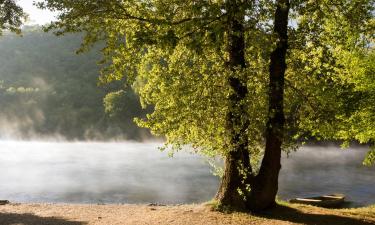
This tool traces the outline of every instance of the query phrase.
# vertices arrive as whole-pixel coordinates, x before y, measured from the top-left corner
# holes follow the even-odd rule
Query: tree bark
[[[251,172],[251,168],[248,147],[248,143],[246,133],[246,129],[250,125],[246,116],[247,112],[243,100],[247,97],[248,91],[245,81],[234,75],[229,77],[228,81],[233,92],[229,98],[230,104],[230,108],[227,117],[227,129],[231,135],[231,139],[230,148],[225,157],[225,165],[224,172],[219,190],[215,197],[218,201],[220,205],[228,206],[234,209],[238,209],[242,210],[246,208],[244,197],[242,193],[246,192],[246,187],[248,176]],[[227,1],[228,23],[227,41],[228,45],[227,51],[229,56],[228,67],[233,73],[246,67],[245,62],[244,20],[244,16],[240,11],[237,0]]]
[[[229,78],[230,85],[234,93],[230,96],[230,109],[227,120],[227,128],[231,134],[231,148],[225,158],[225,165],[224,172],[219,190],[216,197],[220,205],[228,206],[235,209],[258,211],[272,207],[276,204],[275,200],[278,189],[278,178],[281,167],[281,147],[283,140],[285,119],[283,106],[284,88],[284,79],[286,68],[286,55],[288,44],[287,27],[288,29],[289,0],[277,0],[277,6],[275,14],[274,27],[274,32],[278,35],[277,46],[271,54],[269,70],[269,101],[268,118],[265,137],[266,139],[265,152],[258,175],[254,176],[250,162],[250,153],[248,149],[248,138],[245,131],[250,124],[247,116],[247,112],[243,101],[246,97],[248,93],[245,81],[241,81],[240,78],[233,76]],[[245,69],[245,51],[244,28],[243,23],[244,19],[238,11],[237,0],[228,1],[228,38],[229,68],[233,71],[240,69]]]
[[[287,32],[288,28],[288,17],[290,5],[289,0],[277,0],[277,8],[275,13],[274,26],[274,31],[278,36],[276,47],[271,54],[269,70],[269,101],[268,118],[266,130],[266,141],[265,152],[259,172],[252,187],[247,207],[254,211],[266,209],[275,205],[275,200],[278,189],[278,178],[281,167],[281,148],[283,140],[285,119],[283,106],[284,102],[284,79],[286,68],[286,56],[288,45],[288,36]]]

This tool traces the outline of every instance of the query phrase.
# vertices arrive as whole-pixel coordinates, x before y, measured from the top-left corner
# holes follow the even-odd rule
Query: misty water
[[[0,141],[0,199],[7,199],[13,202],[47,202],[80,203],[148,203],[152,202],[168,204],[191,203],[197,203],[209,200],[214,196],[219,184],[218,178],[212,175],[210,167],[204,158],[185,152],[176,153],[171,159],[166,152],[160,152],[157,148],[161,143],[111,143],[79,142],[71,143]],[[282,161],[283,167],[280,175],[279,198],[286,199],[302,196],[308,196],[333,193],[345,193],[354,206],[366,205],[375,203],[375,168],[362,167],[361,162],[367,150],[363,147],[359,147],[343,150],[334,146],[311,146],[302,148],[288,157],[284,155]]]

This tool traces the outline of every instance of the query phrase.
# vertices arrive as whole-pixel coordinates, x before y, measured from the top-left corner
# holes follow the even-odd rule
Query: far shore
[[[0,205],[0,225],[7,225],[19,224],[24,225],[132,225],[145,224],[180,225],[244,225],[254,224],[267,225],[300,224],[314,225],[318,224],[337,225],[341,224],[354,225],[366,225],[375,224],[375,205],[367,207],[351,209],[327,209],[303,205],[283,203],[274,209],[257,214],[243,213],[225,213],[213,211],[210,206],[205,204],[175,205],[144,205],[128,204],[120,205],[110,204],[106,205],[82,204],[56,204],[36,203],[32,204],[16,203],[12,203],[4,205]]]

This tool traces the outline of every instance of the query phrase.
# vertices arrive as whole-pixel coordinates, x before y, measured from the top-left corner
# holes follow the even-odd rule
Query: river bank
[[[316,207],[293,204],[285,204],[267,212],[255,215],[244,213],[233,213],[229,214],[212,211],[208,205],[188,205],[166,206],[142,205],[116,205],[112,204],[108,205],[80,204],[46,204],[9,204],[0,206],[0,224],[3,225],[102,225],[144,225],[148,224],[179,225],[216,225],[220,224],[224,225],[231,224],[241,225],[256,224],[264,225],[303,224],[311,225],[316,224],[343,225],[341,224],[360,225],[366,225],[375,224],[375,206],[352,209],[325,209]]]

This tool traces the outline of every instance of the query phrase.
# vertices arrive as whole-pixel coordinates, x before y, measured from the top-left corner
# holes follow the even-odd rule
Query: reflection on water
[[[80,203],[144,203],[153,202],[175,204],[207,201],[213,197],[218,187],[218,179],[211,175],[210,168],[201,157],[187,153],[178,153],[173,158],[169,158],[166,153],[156,150],[160,144],[154,143],[53,143],[31,142],[0,142],[0,199],[8,199],[14,202],[57,202]],[[375,168],[365,168],[360,165],[366,150],[359,148],[345,151],[335,147],[305,147],[288,158],[283,157],[283,166],[280,176],[280,197],[284,199],[301,196],[340,192],[348,195],[356,204],[369,204],[375,202]]]

